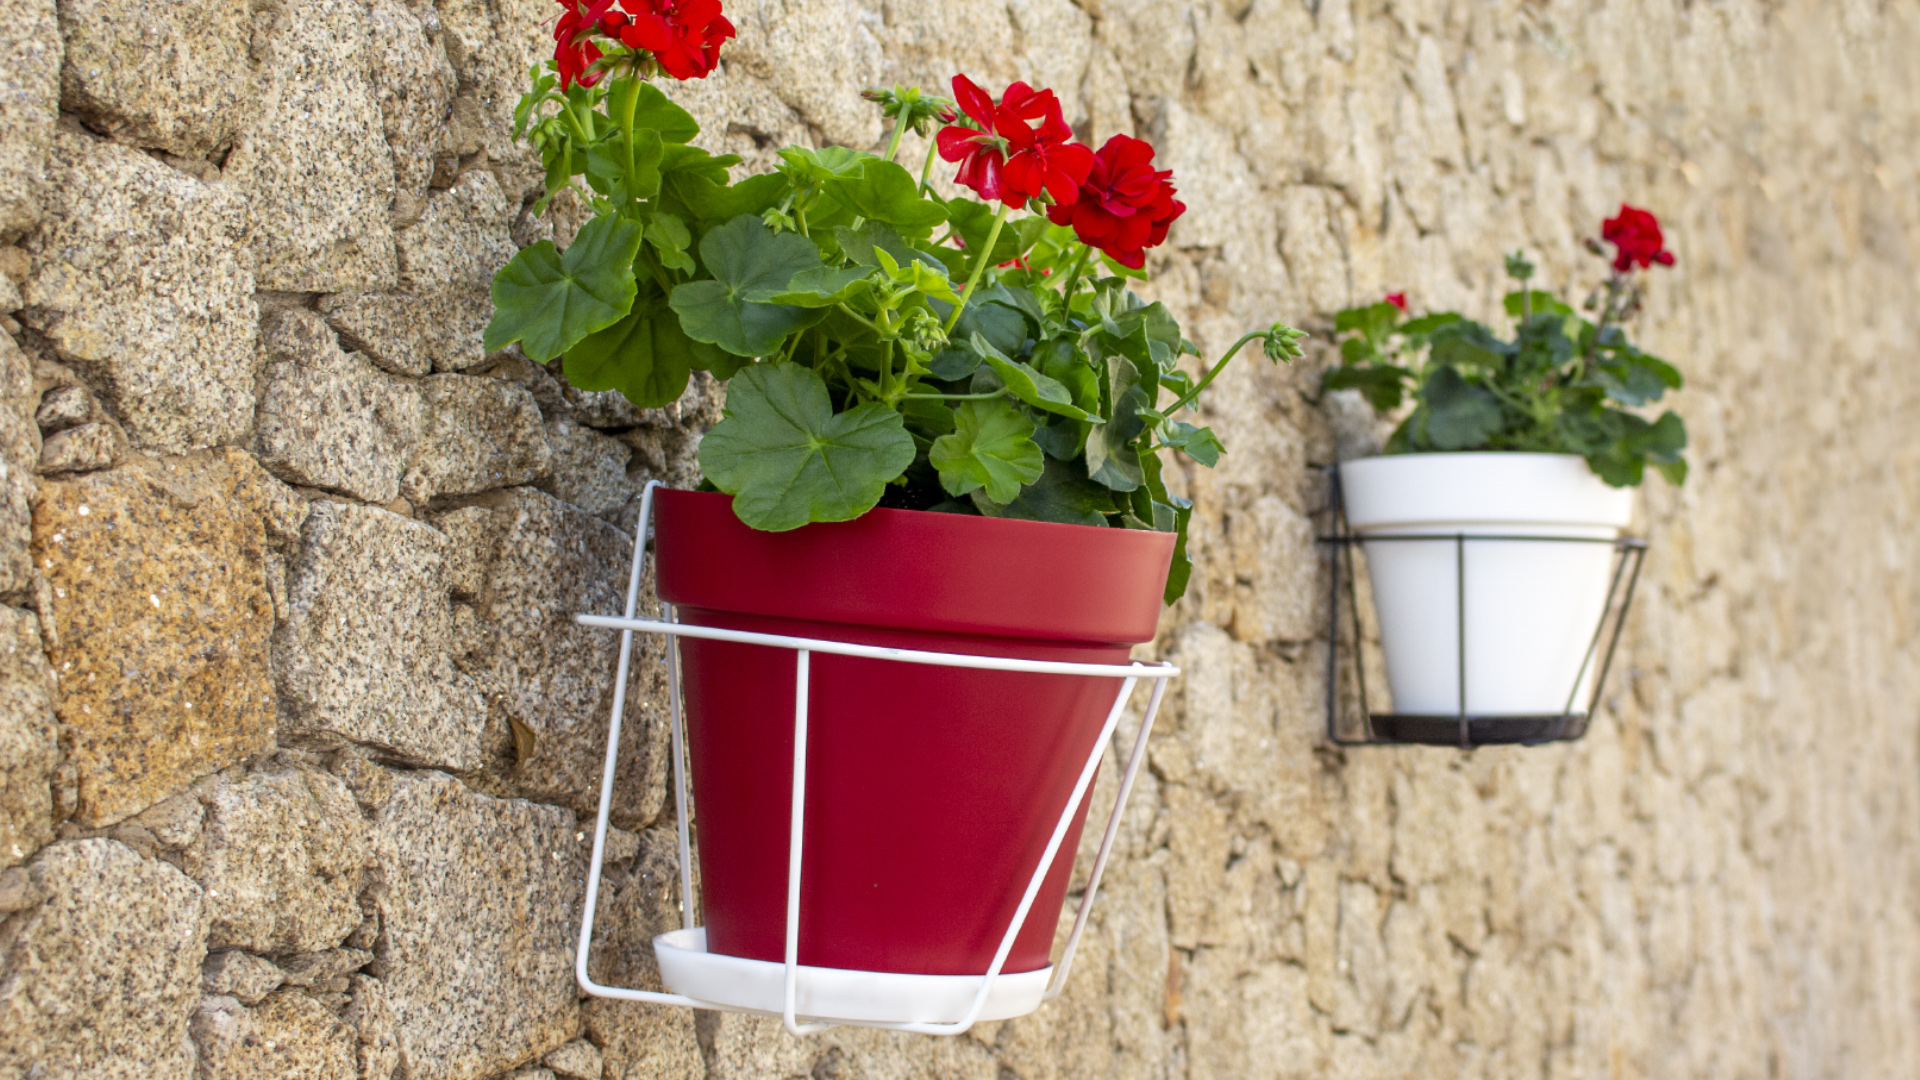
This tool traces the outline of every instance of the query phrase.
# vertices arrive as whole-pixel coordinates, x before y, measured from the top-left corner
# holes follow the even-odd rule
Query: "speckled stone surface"
[[[55,138],[46,222],[25,242],[37,270],[27,289],[23,321],[41,331],[64,359],[92,373],[132,440],[143,449],[175,454],[233,439],[251,425],[253,411],[255,284],[247,248],[249,206],[230,184],[200,182],[135,150],[65,130]]]
[[[201,985],[207,995],[231,997],[244,1005],[250,1006],[258,1003],[284,982],[284,972],[270,960],[239,950],[211,952],[203,965]]]
[[[393,217],[399,224],[416,220],[424,208],[458,80],[446,56],[439,16],[432,5],[418,0],[373,0],[369,7],[371,75],[388,145],[392,153],[396,187]]]
[[[475,170],[466,173],[450,188],[430,194],[417,223],[397,235],[401,284],[407,292],[423,299],[440,329],[438,339],[448,345],[433,350],[436,371],[466,370],[487,358],[480,338],[492,313],[490,290],[493,275],[518,252],[508,229],[517,206],[507,199],[491,172]]]
[[[641,484],[629,476],[628,468],[633,452],[627,445],[594,429],[566,420],[556,420],[545,424],[546,437],[553,453],[552,473],[537,486],[558,498],[591,514],[600,514],[619,509],[639,492]]]
[[[0,4],[0,240],[15,237],[38,220],[45,186],[47,156],[58,116],[61,52],[55,0],[3,0]]]
[[[396,271],[390,214],[394,191],[393,159],[369,74],[369,28],[364,0],[288,0],[267,9],[255,35],[264,41],[259,105],[253,122],[239,138],[224,170],[227,181],[244,193],[252,212],[251,240],[261,289],[326,292],[389,287]]]
[[[357,897],[372,859],[371,838],[351,793],[341,779],[309,766],[267,766],[241,777],[215,777],[199,790],[207,809],[204,833],[189,862],[207,892],[205,904],[210,922],[209,947],[276,955],[312,953],[333,949],[363,922]]]
[[[509,492],[493,510],[491,555],[475,615],[484,643],[469,664],[490,700],[524,731],[512,781],[523,795],[589,813],[596,812],[620,635],[575,624],[576,614],[623,612],[631,561],[631,539],[617,528],[538,491],[519,489]],[[658,814],[663,803],[668,756],[654,751],[666,732],[666,694],[658,641],[636,640],[613,808],[614,821],[625,829],[646,825]]]
[[[482,337],[492,312],[490,301],[482,305],[466,295],[440,294],[421,296],[399,293],[368,293],[346,292],[323,297],[320,308],[348,346],[361,352],[380,367],[401,374],[421,375],[436,367],[442,371],[465,370],[485,360]]]
[[[425,413],[420,393],[411,382],[382,373],[360,357],[342,352],[330,327],[318,313],[302,309],[275,312],[263,321],[261,342],[266,356],[256,435],[261,464],[290,482],[333,490],[375,503],[389,503],[398,495],[400,478],[419,438]]]
[[[421,381],[428,416],[414,462],[402,479],[401,494],[416,504],[425,504],[435,496],[465,494],[537,480],[550,474],[553,459],[537,402],[525,387],[502,379],[443,373]]]
[[[324,500],[316,504],[306,524],[300,556],[288,573],[289,609],[275,643],[289,733],[328,745],[348,740],[369,744],[417,763],[463,770],[477,766],[487,707],[468,677],[454,669],[448,653],[451,617],[442,575],[447,539],[431,527],[381,509]]]
[[[577,1039],[546,1055],[542,1063],[556,1075],[567,1080],[601,1080],[604,1072],[601,1052],[591,1043],[584,1039]]]
[[[143,860],[123,844],[105,838],[56,843],[38,855],[26,869],[44,901],[9,921],[0,956],[0,1076],[67,1080],[190,1080],[194,1074],[195,1050],[187,1028],[198,999],[206,926],[199,887],[171,865]]]
[[[199,1049],[198,1080],[357,1080],[359,1042],[353,1027],[308,995],[297,990],[281,990],[250,1009],[231,998],[210,997],[203,1000],[192,1027]]]
[[[62,0],[59,10],[60,31],[65,43],[61,96],[62,108],[83,118],[90,128],[128,143],[197,158],[230,144],[237,129],[249,116],[257,83],[248,51],[253,25],[247,0]]]
[[[32,495],[35,486],[34,471],[40,451],[40,439],[32,417],[36,411],[31,362],[9,334],[0,331],[0,596],[21,599],[36,586],[30,554]]]
[[[0,605],[0,868],[16,865],[53,837],[52,773],[59,758],[57,731],[51,706],[53,681],[34,613]]]
[[[580,890],[588,848],[570,811],[517,799],[496,799],[476,793],[444,774],[422,772],[396,777],[393,794],[374,824],[382,882],[377,897],[384,928],[383,977],[396,1016],[402,1065],[409,1080],[479,1080],[558,1048],[580,1033],[580,1018],[572,970]],[[476,837],[485,837],[486,859],[472,859],[469,850]]]
[[[123,468],[43,483],[35,509],[34,559],[48,581],[52,605],[49,656],[58,679],[57,709],[70,741],[68,757],[77,785],[77,819],[90,824],[107,824],[146,807],[202,776],[272,745],[276,708],[267,662],[274,614],[267,589],[266,517],[276,483],[242,454],[162,460],[142,459]]]

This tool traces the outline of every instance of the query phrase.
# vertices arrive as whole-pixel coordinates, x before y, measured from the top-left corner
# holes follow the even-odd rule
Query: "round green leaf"
[[[942,486],[950,495],[959,496],[984,488],[989,499],[1002,505],[1014,501],[1024,485],[1037,481],[1044,467],[1044,454],[1032,438],[1035,428],[1033,421],[1002,399],[965,401],[954,413],[955,431],[934,441],[928,458],[939,474]]]
[[[561,254],[550,241],[541,241],[523,250],[497,274],[490,290],[496,311],[484,335],[484,347],[491,353],[519,340],[526,355],[542,363],[569,349],[590,334],[613,324],[630,312],[637,290],[632,264],[642,239],[640,225],[617,217],[596,217],[580,230],[573,244]]]
[[[767,355],[794,330],[807,324],[812,315],[808,310],[767,302],[785,290],[796,274],[822,266],[819,251],[809,240],[795,233],[776,234],[757,217],[744,214],[704,235],[699,246],[701,260],[714,278],[680,285],[673,290],[671,304],[689,338],[717,345],[738,356],[755,357]]]
[[[875,402],[835,414],[824,381],[811,369],[788,362],[748,365],[729,383],[724,419],[703,438],[698,454],[703,472],[720,490],[733,495],[736,515],[752,528],[783,532],[811,522],[851,520],[877,505],[887,485],[913,462],[916,448],[898,412]]]

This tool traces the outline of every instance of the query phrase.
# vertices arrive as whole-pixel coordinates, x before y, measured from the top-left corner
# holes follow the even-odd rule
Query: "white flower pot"
[[[1614,541],[1631,520],[1632,490],[1607,487],[1576,455],[1480,452],[1383,456],[1342,463],[1340,473],[1346,517],[1353,532],[1363,539],[1395,713],[1416,716],[1538,717],[1585,712],[1595,671],[1586,658],[1606,605],[1615,552],[1611,544],[1499,539],[1456,541],[1450,537],[1561,537]],[[1460,646],[1464,597],[1465,663]],[[1387,539],[1438,534],[1445,539]]]

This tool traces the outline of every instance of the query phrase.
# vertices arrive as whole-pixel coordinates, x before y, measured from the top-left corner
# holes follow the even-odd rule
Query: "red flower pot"
[[[959,669],[815,653],[810,668],[808,765],[798,962],[805,966],[922,974],[977,975],[986,972],[1121,685],[1112,678]],[[658,590],[684,623],[940,652],[1116,664],[1154,633],[1174,541],[1172,534],[881,509],[852,522],[809,525],[787,533],[760,533],[739,522],[725,495],[662,490],[655,493]],[[784,957],[795,672],[793,650],[683,638],[680,644],[707,951],[777,963]],[[1003,970],[1014,973],[1045,968],[1089,800],[1084,800]]]

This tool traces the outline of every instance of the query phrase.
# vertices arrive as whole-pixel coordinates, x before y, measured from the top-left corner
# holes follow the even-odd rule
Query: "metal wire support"
[[[1621,636],[1648,545],[1644,539],[1626,537],[1615,539],[1536,535],[1440,533],[1361,537],[1353,534],[1346,519],[1338,466],[1329,467],[1331,534],[1316,538],[1331,553],[1328,594],[1329,644],[1326,669],[1326,727],[1328,740],[1338,745],[1453,745],[1466,750],[1480,745],[1536,744],[1582,739],[1597,708]],[[1532,716],[1477,716],[1467,710],[1466,548],[1469,544],[1513,542],[1603,544],[1613,547],[1617,554],[1605,603],[1561,713]],[[1363,652],[1365,635],[1357,594],[1354,549],[1358,545],[1393,542],[1450,543],[1454,549],[1458,659],[1458,707],[1454,714],[1373,713],[1369,708]],[[1343,591],[1353,626],[1352,665],[1357,685],[1363,733],[1359,739],[1342,735],[1340,722],[1340,611]],[[1576,709],[1582,683],[1597,661],[1597,671],[1583,707]]]
[[[1139,681],[1152,681],[1153,687],[1073,926],[1042,1000],[1050,1000],[1062,991],[1119,828],[1121,814],[1144,760],[1147,738],[1169,680],[1180,671],[1169,663],[1091,664],[928,652],[680,624],[670,604],[662,620],[637,618],[654,489],[664,486],[655,480],[643,492],[624,616],[577,615],[578,624],[620,630],[621,640],[607,747],[576,956],[576,980],[588,995],[665,1005],[727,1011],[757,1011],[687,996],[601,984],[590,978],[589,967],[634,637],[637,632],[664,635],[670,688],[671,734],[684,929],[695,929],[686,751],[677,650],[679,638],[688,637],[791,649],[797,657],[784,963],[785,969],[783,1023],[797,1037],[845,1024],[949,1036],[964,1033],[976,1022],[1097,772],[1098,766]],[[1051,837],[966,1014],[956,1022],[884,1022],[807,1018],[797,1015],[799,932],[804,827],[811,655],[817,653],[959,668],[1118,678],[1122,683],[1099,736],[1057,821]]]

